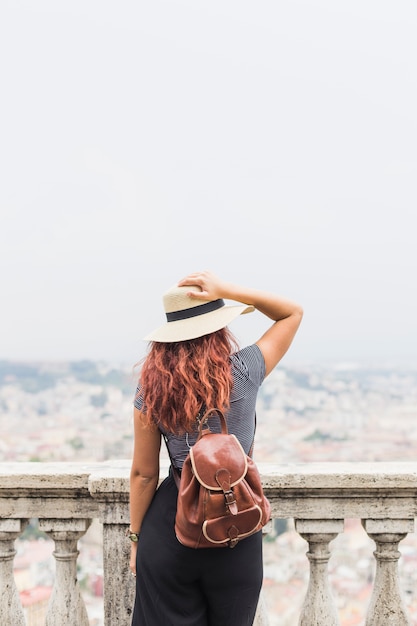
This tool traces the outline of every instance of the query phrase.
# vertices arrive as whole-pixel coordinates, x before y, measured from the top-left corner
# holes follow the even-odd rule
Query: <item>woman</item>
[[[151,341],[150,350],[142,366],[134,412],[134,449],[130,480],[130,529],[131,549],[130,568],[136,579],[136,597],[132,626],[250,626],[254,619],[263,576],[261,531],[243,540],[233,549],[189,549],[178,542],[174,530],[177,488],[171,473],[158,488],[161,435],[168,445],[172,463],[180,470],[190,447],[196,440],[197,419],[204,407],[219,407],[226,413],[229,432],[237,436],[247,454],[250,450],[255,433],[255,406],[259,387],[287,351],[302,320],[302,310],[299,305],[267,292],[245,288],[225,282],[208,272],[189,274],[163,296],[167,322],[144,339]],[[255,344],[239,350],[227,326],[234,318],[256,309],[274,322]],[[234,300],[236,305],[226,306],[223,299]],[[210,429],[216,430],[215,417]]]

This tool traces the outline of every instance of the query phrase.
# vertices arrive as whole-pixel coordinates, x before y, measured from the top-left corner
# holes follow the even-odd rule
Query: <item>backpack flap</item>
[[[210,490],[227,492],[235,485],[242,480],[247,471],[247,457],[238,439],[233,435],[227,435],[209,432],[201,437],[190,450],[190,455],[193,472],[200,484]]]

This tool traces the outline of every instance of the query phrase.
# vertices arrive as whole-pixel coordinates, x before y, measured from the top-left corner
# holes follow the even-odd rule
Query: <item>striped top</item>
[[[252,344],[231,355],[233,382],[234,380],[230,401],[230,407],[225,416],[229,433],[235,434],[246,453],[249,453],[253,441],[255,429],[255,413],[257,394],[265,376],[265,364],[263,356],[257,344]],[[167,432],[161,426],[161,431],[164,436],[175,467],[181,469],[190,447],[196,442],[198,425],[196,420],[196,432],[177,435]],[[214,416],[208,420],[210,428],[213,432],[220,432],[220,426],[218,418]],[[135,407],[141,411],[142,405],[142,399],[136,393]]]

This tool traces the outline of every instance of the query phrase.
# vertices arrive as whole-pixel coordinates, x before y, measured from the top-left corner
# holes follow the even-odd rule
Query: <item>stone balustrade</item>
[[[38,517],[40,527],[55,543],[54,555],[56,562],[55,582],[47,611],[46,626],[88,626],[89,619],[76,576],[78,541],[87,530],[92,519],[100,519],[103,528],[104,610],[104,626],[130,626],[135,584],[128,567],[129,544],[125,537],[125,530],[129,523],[128,493],[129,485],[129,461],[96,464],[56,463],[0,463],[0,626],[25,626],[25,620],[13,576],[14,542],[23,531],[29,519]],[[404,626],[412,624],[403,603],[398,574],[399,542],[414,530],[417,502],[417,463],[312,463],[280,466],[267,464],[259,464],[265,491],[271,502],[273,518],[294,518],[296,531],[305,539],[310,571],[309,583],[299,618],[299,626],[335,626],[340,623],[332,590],[328,578],[328,563],[331,556],[331,542],[344,528],[344,519],[361,519],[364,530],[375,543],[375,573],[372,596],[365,619],[367,626]],[[269,624],[262,595],[255,623],[259,626]]]

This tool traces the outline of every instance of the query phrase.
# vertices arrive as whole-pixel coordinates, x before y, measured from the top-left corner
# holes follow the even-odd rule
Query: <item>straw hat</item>
[[[216,331],[227,326],[230,322],[241,314],[252,312],[255,308],[244,304],[232,305],[226,305],[222,299],[211,301],[196,300],[187,295],[190,291],[201,291],[200,286],[174,286],[163,295],[163,302],[167,320],[165,324],[147,335],[144,340],[169,343],[193,339]]]

